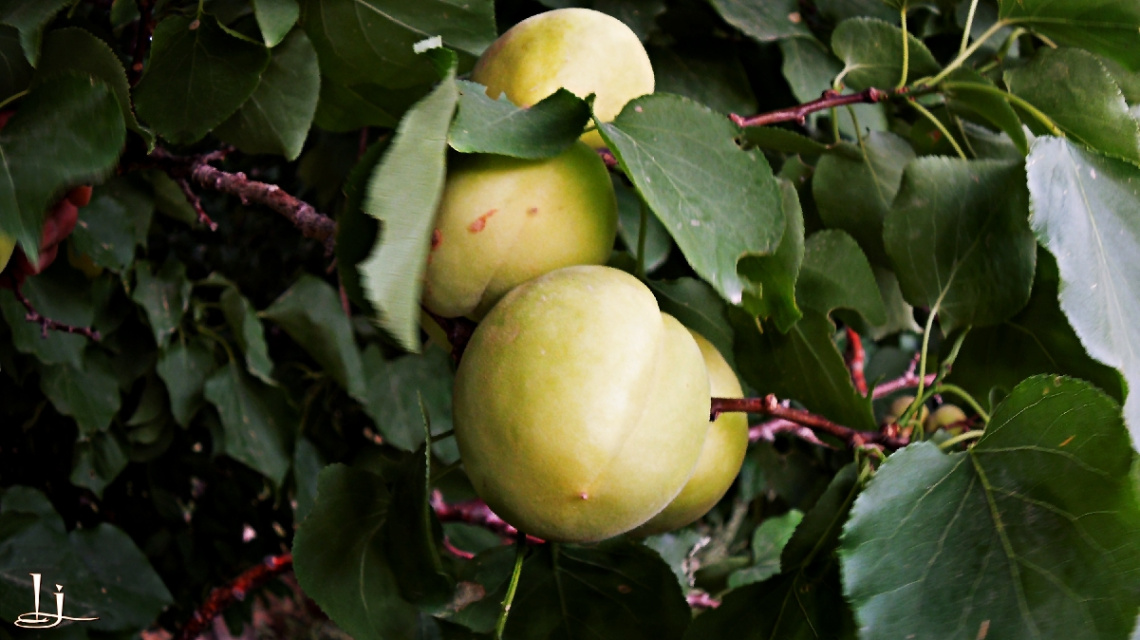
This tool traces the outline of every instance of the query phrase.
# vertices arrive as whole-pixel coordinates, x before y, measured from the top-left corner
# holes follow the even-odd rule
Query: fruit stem
[[[972,29],[972,25],[974,21],[978,0],[972,0],[968,13],[960,46],[959,55],[960,56],[965,52],[969,44],[969,39]]]
[[[924,401],[924,393],[927,360],[930,336],[938,309],[937,303],[930,311],[924,330],[918,370],[919,377],[914,400],[898,419],[898,424],[906,424],[912,415],[919,411]],[[921,423],[915,427],[921,437]]]
[[[900,15],[902,36],[902,53],[901,76],[899,81],[895,88],[897,90],[906,86],[909,73],[909,42],[907,20],[907,1],[903,0],[900,11]]]
[[[944,451],[955,445],[965,441],[977,439],[984,435],[986,431],[980,430],[971,430],[953,437],[939,444],[939,448]]]
[[[516,556],[512,574],[505,597],[502,603],[502,609],[497,622],[494,636],[495,640],[502,640],[510,609],[516,592],[522,569],[523,562],[526,550],[526,535],[520,531],[516,537]]]
[[[984,410],[974,397],[958,385],[941,383],[933,390],[937,393],[949,393],[957,396],[964,401],[968,403],[971,407],[982,419],[985,423],[989,422],[990,418],[989,414]]]
[[[935,125],[955,150],[961,159],[965,160],[969,159],[954,137],[941,121],[932,113],[916,101],[910,101],[908,104]]]

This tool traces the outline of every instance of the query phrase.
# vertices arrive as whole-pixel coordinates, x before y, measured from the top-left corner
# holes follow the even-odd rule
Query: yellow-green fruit
[[[7,265],[14,251],[16,244],[15,239],[0,233],[0,271],[2,271]]]
[[[472,80],[487,86],[487,94],[494,99],[503,93],[516,105],[529,107],[563,87],[582,98],[595,93],[594,112],[601,121],[612,121],[630,99],[654,92],[654,76],[649,57],[637,36],[622,21],[600,12],[579,7],[544,12],[520,22],[499,37],[481,56],[471,74]],[[594,147],[605,146],[597,132],[589,132],[581,139]]]
[[[930,433],[940,429],[947,429],[950,433],[955,435],[963,431],[963,423],[967,420],[967,416],[962,409],[955,405],[947,403],[937,408],[925,421],[924,425],[927,432]]]
[[[617,227],[617,205],[612,183],[604,164],[590,148],[579,142],[558,156],[544,160],[524,160],[495,155],[462,156],[449,170],[433,233],[424,284],[423,305],[442,317],[482,316],[510,289],[539,275],[566,266],[604,263],[611,254]]]
[[[886,418],[887,422],[896,422],[903,413],[914,401],[914,396],[900,396],[891,403],[891,408],[887,410]],[[930,409],[926,409],[926,405],[923,405],[918,411],[918,422],[925,420],[930,414]]]
[[[456,376],[453,403],[455,435],[466,470],[478,495],[499,515],[519,529],[547,540],[584,542],[609,538],[638,526],[663,509],[679,493],[692,474],[709,428],[709,379],[700,349],[687,330],[672,317],[660,312],[651,291],[635,278],[615,269],[599,266],[574,266],[549,273],[513,289],[480,323],[466,348]]]
[[[693,474],[679,495],[661,512],[632,532],[636,535],[651,535],[680,528],[703,516],[723,497],[739,473],[748,445],[748,423],[745,413],[723,413],[712,423]],[[690,330],[702,353],[708,371],[711,397],[732,398],[743,398],[743,390],[733,370],[716,348],[702,336]]]

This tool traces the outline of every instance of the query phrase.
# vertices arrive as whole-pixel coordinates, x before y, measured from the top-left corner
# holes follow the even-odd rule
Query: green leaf
[[[1069,136],[1104,153],[1140,163],[1140,123],[1132,117],[1120,89],[1105,67],[1095,56],[1077,49],[1042,49],[1025,65],[1005,72],[1005,81],[1011,92],[1031,103],[1047,115]],[[1031,127],[1038,122],[1033,119],[1026,119]]]
[[[83,276],[73,272],[65,275],[58,267],[26,281],[21,290],[37,311],[46,317],[74,326],[90,327],[95,320],[96,308],[90,284]],[[11,331],[11,342],[19,352],[33,355],[41,364],[68,364],[75,368],[82,368],[82,352],[90,340],[81,335],[50,331],[45,336],[40,324],[26,321],[26,310],[9,290],[0,290],[0,309]]]
[[[54,584],[61,584],[65,594],[65,615],[80,617],[98,617],[98,620],[80,623],[80,629],[137,633],[152,623],[164,607],[172,603],[173,598],[146,558],[124,531],[103,522],[90,529],[78,529],[68,534],[61,519],[43,493],[27,487],[15,486],[3,492],[3,506],[0,510],[0,617],[10,621],[32,609],[32,572],[43,575],[40,594],[41,611],[54,611]]]
[[[854,158],[862,157],[848,147],[829,146],[788,129],[769,126],[746,127],[743,131],[742,141],[745,145],[760,147],[769,150],[788,154],[811,155],[823,155],[834,149]]]
[[[81,435],[88,436],[108,429],[120,406],[119,386],[112,372],[85,362],[81,368],[68,364],[44,365],[41,369],[41,389],[59,413],[70,416],[75,419]]]
[[[361,399],[367,397],[359,351],[355,343],[350,322],[341,305],[337,293],[329,284],[309,274],[304,274],[268,308],[262,312],[262,316],[278,324],[354,398]]]
[[[91,202],[82,209],[80,220],[70,238],[78,252],[89,256],[96,265],[121,272],[134,263],[136,247],[145,246],[147,235],[155,207],[153,199],[148,192],[136,187],[132,181],[120,176],[94,188]]]
[[[114,52],[105,42],[85,29],[69,27],[49,32],[43,42],[42,56],[37,66],[36,77],[41,80],[56,73],[75,72],[86,74],[106,83],[113,91],[118,102],[126,126],[142,136],[148,144],[153,144],[153,135],[139,124],[131,107],[130,90],[123,65]]]
[[[0,101],[4,101],[27,88],[31,80],[34,70],[25,57],[20,42],[20,36],[16,28],[6,25],[0,25]]]
[[[363,358],[366,393],[364,409],[373,420],[386,443],[405,451],[415,451],[424,441],[422,402],[431,417],[433,435],[452,430],[452,402],[451,393],[454,377],[449,355],[443,348],[427,348],[423,354],[408,354],[386,362],[375,345],[368,348]],[[458,459],[457,451],[443,457],[448,463]]]
[[[180,326],[181,320],[188,308],[192,284],[186,277],[186,268],[183,263],[173,258],[169,258],[156,273],[148,261],[141,260],[136,263],[135,272],[137,281],[131,296],[132,300],[144,308],[157,344],[161,347]]]
[[[439,549],[443,539],[443,531],[429,502],[431,467],[431,454],[426,446],[422,445],[406,463],[403,471],[393,484],[391,510],[400,517],[386,520],[385,546],[403,598],[426,610],[442,611],[450,601],[455,587],[454,579],[445,571]],[[421,434],[431,424],[421,424]]]
[[[408,87],[438,80],[438,75],[430,61],[414,52],[413,44],[433,36],[441,36],[444,46],[473,55],[479,55],[496,37],[493,0],[473,0],[461,4],[450,0],[425,0],[409,3],[404,0],[303,0],[303,24],[320,57],[322,74],[333,83],[347,86],[368,83],[394,88]]]
[[[1140,337],[1131,320],[1140,310],[1140,286],[1133,274],[1140,272],[1140,219],[1135,215],[1140,205],[1140,170],[1135,165],[1107,158],[1062,139],[1043,137],[1034,142],[1027,162],[1033,233],[1057,260],[1061,281],[1060,306],[1090,356],[1123,372],[1131,388],[1140,390]],[[1125,406],[1125,415],[1136,445],[1140,447],[1140,393],[1132,392]]]
[[[847,465],[833,478],[826,491],[804,517],[783,550],[780,560],[784,572],[764,582],[748,584],[729,593],[718,608],[697,616],[686,635],[686,640],[702,640],[706,638],[738,638],[745,640],[787,639],[791,640],[844,639],[856,637],[851,613],[843,599],[839,568],[832,555],[841,527],[859,490],[854,465]]]
[[[369,316],[375,313],[363,292],[358,264],[367,258],[378,237],[378,221],[364,213],[361,209],[364,200],[368,181],[388,145],[388,138],[382,138],[370,146],[352,167],[346,178],[337,179],[337,187],[344,193],[344,204],[337,217],[337,235],[335,249],[339,279],[350,301],[364,309]]]
[[[195,142],[236,112],[259,85],[259,76],[265,71],[270,60],[269,49],[226,33],[213,18],[206,16],[201,19],[179,16],[171,16],[161,21],[155,29],[149,64],[144,75],[135,89],[135,104],[139,116],[148,123],[165,139],[180,144]]]
[[[874,275],[886,313],[886,321],[876,325],[867,327],[866,332],[875,340],[880,340],[884,337],[898,332],[907,331],[920,334],[922,330],[914,320],[913,307],[906,303],[901,291],[897,277],[893,271],[880,267],[873,267]]]
[[[296,23],[300,13],[300,7],[297,0],[251,0],[255,16],[266,47],[274,47],[282,42]]]
[[[764,324],[762,332],[755,319],[739,311],[732,312],[729,317],[735,330],[735,348],[736,362],[740,375],[762,395],[772,393],[783,399],[795,400],[811,411],[854,429],[863,430],[877,430],[869,399],[860,396],[854,387],[842,356],[831,338],[834,328],[825,315],[806,309],[804,315],[786,335],[779,332],[770,324]]]
[[[589,546],[548,544],[528,549],[520,581],[507,623],[505,637],[532,638],[595,638],[599,640],[681,639],[691,615],[680,588],[670,569],[654,551],[638,543],[616,539]],[[501,547],[480,554],[474,562],[475,581],[484,588],[486,596],[458,613],[453,619],[480,632],[488,632],[493,625],[511,573],[514,551],[512,547]]]
[[[590,119],[590,107],[586,102],[562,88],[529,108],[518,108],[503,95],[496,99],[488,98],[484,85],[462,80],[457,82],[459,93],[457,113],[447,136],[451,147],[463,153],[491,153],[529,159],[549,158],[558,155],[575,142]]]
[[[1049,373],[1067,375],[1090,382],[1119,402],[1123,402],[1125,392],[1121,375],[1115,370],[1096,361],[1089,356],[1060,308],[1058,294],[1060,278],[1055,260],[1046,250],[1039,249],[1033,292],[1027,306],[1014,317],[999,325],[971,330],[968,334],[947,380],[962,387],[979,399],[993,397],[996,389],[998,398],[1004,397],[1021,381],[1033,375]],[[951,345],[944,341],[943,352],[947,352]]]
[[[926,306],[938,311],[941,329],[947,333],[966,325],[981,326],[1000,323],[1016,314],[1029,299],[1036,257],[1035,243],[1028,224],[1028,208],[1024,169],[1020,162],[974,161],[932,157],[916,159],[907,166],[899,193],[884,224],[884,241],[907,302],[917,306]]]
[[[71,484],[89,489],[97,498],[102,499],[104,490],[126,467],[129,461],[117,434],[112,431],[94,433],[88,437],[80,436],[75,444],[73,466],[70,478]]]
[[[813,37],[800,14],[798,0],[778,0],[766,2],[748,2],[744,0],[710,0],[713,7],[724,20],[751,38],[759,42],[770,42],[793,37]]]
[[[89,182],[96,182],[116,165],[125,137],[122,115],[112,90],[101,82],[85,77],[67,75],[48,79],[34,88],[21,102],[20,109],[0,132],[0,233],[16,238],[28,256],[37,260],[44,216],[50,205],[70,187]]]
[[[318,448],[307,438],[301,437],[297,441],[294,453],[293,467],[294,489],[294,522],[302,522],[312,510],[316,500],[318,488],[318,477],[321,470],[327,465]]]
[[[292,33],[274,49],[268,65],[261,74],[257,87],[237,112],[215,129],[214,135],[248,153],[270,153],[282,155],[288,160],[295,160],[300,154],[316,112],[320,86],[320,77],[315,51],[303,31],[297,30]]]
[[[680,96],[653,94],[630,101],[612,123],[600,123],[601,134],[646,202],[668,230],[697,274],[711,283],[726,300],[736,305],[742,302],[745,290],[758,295],[757,288],[737,274],[737,262],[746,256],[769,255],[777,249],[784,226],[778,185],[762,153],[742,151],[733,141],[739,130],[722,116]]]
[[[275,385],[276,381],[272,377],[273,364],[269,356],[262,323],[253,305],[243,296],[235,285],[227,288],[220,297],[219,301],[223,313],[236,341],[245,356],[247,371],[267,384]]]
[[[1129,0],[999,0],[999,15],[1006,24],[1024,27],[1061,43],[1083,48],[1116,60],[1135,71],[1140,71],[1140,50],[1137,46],[1137,33],[1140,28],[1140,6]]]
[[[43,29],[60,9],[69,4],[72,0],[10,0],[0,7],[0,23],[15,27],[19,33],[19,40],[26,60],[34,66],[38,63]]]
[[[962,67],[954,70],[940,86],[944,89],[948,108],[953,112],[971,116],[977,119],[981,119],[1007,134],[1023,156],[1028,153],[1028,144],[1020,118],[1000,91],[991,81],[974,70]]]
[[[413,638],[418,613],[416,608],[401,598],[399,585],[384,548],[385,524],[392,498],[380,476],[334,463],[320,472],[316,504],[297,531],[293,547],[296,577],[303,590],[347,633],[357,638]]]
[[[162,349],[156,367],[157,373],[165,382],[170,401],[170,408],[176,422],[184,428],[189,426],[192,419],[205,400],[203,394],[206,381],[217,368],[212,343],[203,338],[194,338],[189,341],[176,341]]]
[[[760,296],[745,295],[743,306],[747,311],[763,320],[772,318],[780,332],[786,332],[803,316],[797,303],[795,291],[804,258],[804,219],[795,187],[788,180],[780,180],[781,202],[785,219],[785,229],[778,248],[773,255],[762,257],[748,257],[741,261],[739,268],[740,273],[750,280],[761,285]]]
[[[643,207],[646,207],[635,189],[626,185],[623,180],[616,178],[612,180],[618,207],[618,235],[631,256],[636,259],[640,233]],[[644,266],[646,273],[651,273],[664,264],[668,258],[673,245],[672,238],[659,220],[645,209],[646,226]]]
[[[903,50],[903,31],[897,27],[877,19],[865,18],[851,18],[840,23],[832,34],[831,45],[834,52],[845,64],[839,76],[847,87],[858,90],[874,87],[885,90],[893,88],[899,83],[902,72]],[[936,75],[942,68],[928,48],[919,39],[908,33],[909,66],[907,79]]]
[[[431,89],[432,83],[404,89],[388,89],[375,84],[363,83],[347,86],[322,80],[317,111],[314,117],[314,124],[323,129],[339,132],[355,130],[367,126],[375,126],[389,128],[396,126],[402,114]]]
[[[886,323],[886,311],[871,267],[855,240],[841,230],[827,229],[814,234],[807,239],[804,251],[803,264],[796,286],[796,298],[802,308],[814,310],[827,315],[836,309],[843,308],[856,311],[871,325]]]
[[[713,42],[703,41],[698,45],[675,44],[669,47],[648,47],[655,80],[655,92],[683,95],[722,113],[753,113],[757,108],[757,100],[750,86],[747,73],[739,57],[736,47],[726,43],[717,46]]]
[[[646,281],[647,286],[653,291],[663,312],[670,314],[687,327],[697,332],[710,341],[728,361],[732,361],[733,334],[726,313],[726,304],[706,282],[695,278],[684,277],[674,280]]]
[[[398,127],[394,138],[379,166],[373,171],[362,210],[381,221],[382,232],[369,257],[359,265],[365,295],[378,312],[377,322],[408,351],[419,351],[419,304],[432,226],[444,182],[448,128],[458,100],[458,93],[453,70],[432,92],[408,112]]]
[[[263,384],[248,376],[237,362],[232,362],[217,371],[205,382],[204,397],[217,408],[224,430],[226,454],[269,478],[276,486],[280,486],[290,465],[290,451],[296,422],[283,391]]]
[[[846,595],[855,607],[863,639],[898,638],[920,631],[928,637],[1061,638],[1124,638],[1132,628],[1140,599],[1140,548],[1134,543],[1140,533],[1140,511],[1129,476],[1132,455],[1117,404],[1085,383],[1059,377],[1041,376],[1024,381],[995,411],[983,437],[967,451],[946,455],[931,443],[917,443],[887,458],[856,503],[845,527],[841,551]],[[891,560],[902,544],[911,561],[901,564]]]
[[[916,157],[913,148],[901,137],[889,132],[873,132],[861,139],[859,146],[843,143],[838,147],[849,149],[849,155],[827,154],[819,160],[812,183],[812,192],[822,220],[829,227],[841,229],[855,238],[873,264],[886,265],[888,260],[883,244],[883,223],[898,192],[904,169]]]
[[[801,38],[792,38],[779,41],[779,47],[783,55],[782,74],[799,102],[808,102],[819,98],[824,91],[832,89],[833,81],[843,69],[843,64],[831,54],[827,48],[815,39]],[[887,120],[882,106],[874,104],[858,104],[851,109],[835,109],[833,115],[838,118],[840,132],[850,137],[863,134],[865,130],[887,130]],[[809,123],[815,123],[820,114],[811,114],[808,119]],[[861,127],[856,127],[851,115],[853,110]]]
[[[750,566],[734,572],[729,576],[728,585],[733,589],[749,584],[763,581],[781,572],[781,555],[784,548],[803,518],[803,513],[793,509],[783,515],[766,519],[753,531],[750,548],[752,561]]]

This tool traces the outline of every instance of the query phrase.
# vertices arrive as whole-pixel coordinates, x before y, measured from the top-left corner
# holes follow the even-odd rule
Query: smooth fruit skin
[[[525,160],[486,154],[462,157],[449,169],[439,208],[425,277],[423,305],[442,317],[481,317],[510,289],[539,275],[566,266],[603,263],[610,257],[617,228],[617,205],[612,183],[603,162],[587,145],[579,142],[558,156],[544,160]]]
[[[0,233],[0,271],[3,271],[7,265],[14,251],[16,244],[15,239]]]
[[[956,435],[964,430],[963,423],[967,420],[967,416],[961,408],[953,404],[947,403],[937,408],[925,421],[924,426],[927,432],[931,433],[939,429],[945,429],[953,435]]]
[[[658,513],[681,491],[695,467],[709,427],[709,379],[700,349],[686,329],[672,317],[660,312],[652,294],[636,277],[602,266],[576,266],[548,273],[514,289],[481,321],[465,351],[457,372],[454,394],[455,435],[468,476],[480,497],[499,515],[520,530],[547,540],[581,542],[600,540],[626,532]]]
[[[503,34],[482,54],[471,74],[471,79],[486,86],[488,96],[496,98],[503,93],[516,105],[530,107],[562,87],[580,97],[595,93],[594,112],[604,122],[612,121],[628,101],[654,91],[654,75],[648,55],[636,34],[618,19],[591,9],[569,8],[545,12],[522,21]],[[581,139],[595,148],[605,146],[598,132],[588,132]]]
[[[677,529],[693,522],[705,514],[723,497],[738,475],[748,447],[748,421],[745,413],[722,413],[711,425],[694,472],[679,495],[661,512],[633,531],[633,535],[646,536]],[[700,349],[708,371],[711,397],[730,398],[743,398],[743,390],[735,373],[716,347],[701,335],[689,329]]]

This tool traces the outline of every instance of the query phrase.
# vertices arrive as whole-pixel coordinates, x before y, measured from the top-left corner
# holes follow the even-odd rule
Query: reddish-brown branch
[[[885,91],[873,87],[854,94],[842,94],[833,90],[826,90],[819,99],[806,103],[787,108],[747,117],[736,114],[730,114],[730,119],[740,127],[753,127],[762,126],[785,122],[795,122],[802,125],[806,122],[806,116],[814,112],[848,105],[864,103],[876,103],[888,98],[891,94]]]
[[[749,428],[749,442],[756,442],[762,440],[770,442],[774,441],[776,435],[783,433],[788,433],[792,435],[815,445],[829,448],[833,448],[819,439],[811,429],[797,423],[782,419],[774,419],[754,425]]]
[[[505,538],[514,539],[518,533],[517,529],[500,518],[481,500],[477,499],[453,503],[446,503],[440,491],[436,490],[431,494],[430,503],[432,508],[440,522],[460,522],[484,528]],[[534,544],[542,544],[543,540],[527,534],[527,541]]]
[[[128,81],[132,87],[138,83],[144,69],[144,63],[156,24],[153,14],[154,0],[137,0],[138,9],[140,14],[136,27],[133,57],[131,65],[128,70]]]
[[[907,440],[880,432],[859,431],[835,423],[807,411],[796,409],[782,405],[775,395],[769,394],[761,398],[712,398],[710,414],[712,419],[725,412],[746,412],[766,415],[796,423],[809,428],[818,434],[823,433],[839,439],[851,447],[880,446],[891,449],[897,449],[907,445]]]
[[[885,397],[903,389],[918,387],[919,377],[916,370],[919,363],[919,355],[916,354],[907,371],[904,375],[875,387],[872,394],[872,398],[877,400]],[[924,386],[932,385],[938,374],[932,373],[925,376]]]
[[[618,161],[615,155],[607,148],[602,147],[596,150],[599,156],[603,161],[607,168],[614,169],[618,167]]]
[[[451,355],[454,362],[458,363],[477,325],[474,321],[462,317],[454,318],[445,318],[429,310],[425,307],[420,308],[443,330],[452,349]]]
[[[179,640],[192,640],[200,635],[215,617],[236,601],[241,601],[252,591],[292,568],[294,562],[290,552],[281,555],[268,557],[263,563],[244,572],[230,583],[214,589],[206,601],[198,608],[179,634]]]
[[[190,205],[192,206],[197,214],[199,223],[204,225],[212,231],[217,231],[217,223],[214,222],[205,211],[198,196],[194,193],[187,179],[179,177],[176,181]]]
[[[224,149],[199,156],[182,157],[173,155],[162,149],[157,149],[140,165],[145,166],[150,163],[164,169],[174,180],[191,180],[200,186],[236,196],[245,204],[253,203],[260,204],[274,210],[288,219],[306,236],[324,244],[327,255],[332,255],[335,246],[336,224],[334,220],[319,212],[311,205],[293,196],[275,185],[250,179],[243,172],[231,173],[213,167],[209,163],[223,159],[229,150]]]
[[[846,362],[852,378],[853,384],[860,395],[867,395],[867,384],[864,371],[865,367],[865,352],[859,334],[853,329],[847,326],[846,333],[848,341],[846,355]]]
[[[42,337],[47,338],[49,331],[54,331],[85,336],[89,339],[97,342],[101,340],[101,333],[89,327],[78,327],[59,322],[46,317],[39,313],[31,302],[23,293],[13,277],[11,288],[17,300],[26,310],[25,320],[40,324]]]

